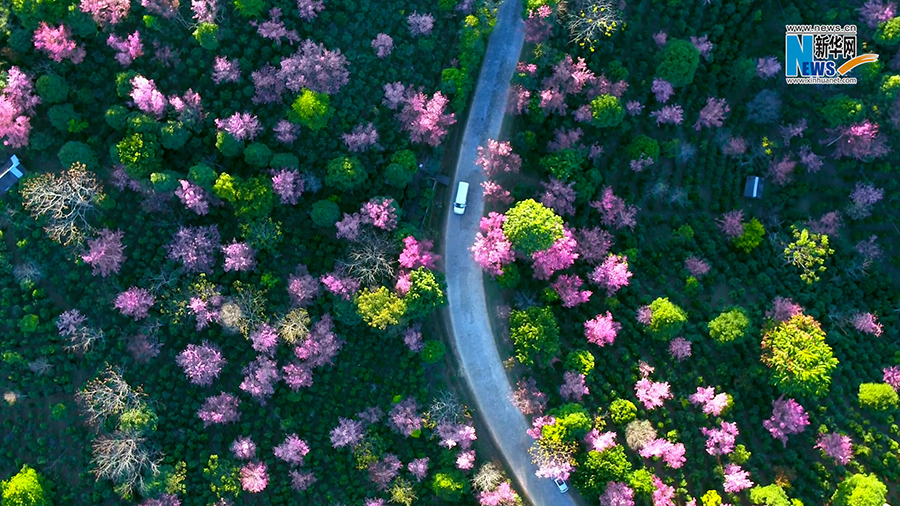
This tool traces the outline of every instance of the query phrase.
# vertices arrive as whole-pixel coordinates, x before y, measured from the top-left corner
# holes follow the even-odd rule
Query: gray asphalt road
[[[525,432],[530,423],[510,401],[511,387],[499,356],[491,326],[485,296],[482,270],[473,260],[468,248],[473,244],[484,208],[479,184],[483,179],[480,169],[475,163],[478,146],[498,137],[501,129],[510,82],[523,45],[523,24],[520,18],[521,6],[518,0],[506,0],[499,9],[497,22],[490,37],[484,63],[477,84],[469,117],[466,124],[450,197],[455,196],[457,181],[468,181],[470,185],[467,210],[463,216],[452,214],[452,202],[445,206],[449,213],[444,230],[444,257],[446,266],[449,328],[461,374],[473,394],[475,416],[480,417],[503,456],[507,469],[512,473],[523,496],[535,506],[577,506],[573,491],[563,496],[551,480],[537,478],[527,450],[533,441]]]

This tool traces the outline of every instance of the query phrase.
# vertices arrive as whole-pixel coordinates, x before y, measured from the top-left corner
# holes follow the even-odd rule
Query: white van
[[[454,203],[453,212],[458,215],[463,215],[466,207],[467,199],[467,195],[469,187],[469,183],[462,181],[459,182],[456,196]]]

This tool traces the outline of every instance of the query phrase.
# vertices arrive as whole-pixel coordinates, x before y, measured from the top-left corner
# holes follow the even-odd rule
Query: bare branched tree
[[[102,187],[92,172],[87,171],[85,164],[75,163],[71,168],[58,174],[47,173],[31,178],[24,183],[21,192],[24,207],[34,218],[46,217],[47,223],[44,228],[51,239],[64,245],[81,242],[85,233],[91,229],[87,219],[89,215],[103,199]]]
[[[146,439],[137,431],[117,431],[111,434],[102,435],[94,441],[92,463],[94,467],[93,471],[98,480],[104,478],[109,479],[115,483],[117,492],[124,497],[130,496],[135,489],[144,490],[144,476],[158,473],[159,458],[147,443]]]
[[[236,294],[223,303],[219,311],[219,321],[225,329],[235,332],[239,332],[245,336],[249,335],[250,331],[265,322],[266,303],[264,291],[249,285],[235,283]]]
[[[567,22],[571,37],[571,42],[582,46],[586,45],[590,46],[604,37],[608,37],[620,27],[622,23],[621,13],[618,8],[618,0],[575,0],[568,10],[568,18]]]
[[[443,422],[454,423],[459,423],[465,420],[465,408],[454,393],[442,390],[432,402],[427,412],[427,416],[430,421],[436,424]]]
[[[139,389],[134,389],[123,379],[120,369],[107,366],[106,370],[93,380],[89,381],[76,395],[76,399],[82,406],[89,423],[94,426],[101,426],[105,420],[111,416],[116,416],[126,411],[142,406],[146,395]]]
[[[360,238],[351,248],[347,260],[343,263],[347,273],[363,285],[371,288],[382,284],[382,281],[393,277],[395,273],[395,263],[398,255],[393,243],[383,236],[373,233],[368,233]]]
[[[504,476],[501,468],[492,462],[484,463],[479,470],[474,476],[471,481],[474,488],[479,491],[491,491],[496,489],[504,480]]]
[[[42,376],[50,374],[53,370],[53,366],[46,357],[40,357],[35,360],[28,363],[27,365],[30,370],[37,375]]]
[[[12,274],[17,283],[21,284],[26,283],[36,284],[38,282],[44,277],[40,267],[36,262],[28,260],[16,265],[12,268]]]
[[[635,420],[626,425],[625,431],[626,439],[626,443],[629,448],[635,451],[642,449],[648,442],[656,438],[657,433],[652,424],[646,420]]]
[[[92,327],[86,325],[75,329],[64,337],[68,343],[63,346],[64,349],[80,355],[84,354],[91,350],[96,343],[101,342],[105,339],[105,334],[101,329]]]
[[[311,320],[307,310],[303,308],[298,308],[290,311],[281,319],[278,325],[278,333],[287,343],[292,344],[296,343],[305,339],[309,336]]]

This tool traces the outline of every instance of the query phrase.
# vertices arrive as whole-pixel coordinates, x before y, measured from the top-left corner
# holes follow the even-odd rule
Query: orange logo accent
[[[845,74],[854,68],[862,64],[874,62],[878,60],[879,55],[875,54],[863,54],[855,57],[841,65],[837,70],[839,74],[843,75]]]

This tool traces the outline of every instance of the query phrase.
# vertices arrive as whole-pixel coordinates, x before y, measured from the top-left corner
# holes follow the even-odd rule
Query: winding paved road
[[[573,490],[563,496],[551,480],[536,478],[528,451],[533,440],[525,433],[530,423],[510,401],[511,388],[495,343],[485,296],[482,270],[473,260],[468,249],[474,241],[484,207],[479,184],[483,179],[480,169],[475,163],[478,146],[487,144],[487,140],[499,138],[511,79],[523,46],[524,34],[519,0],[505,0],[499,9],[497,21],[491,35],[464,132],[450,195],[454,197],[458,180],[469,181],[470,187],[467,209],[463,217],[449,213],[444,230],[444,254],[447,277],[448,314],[449,330],[461,375],[472,393],[475,415],[480,417],[505,460],[505,464],[526,500],[537,506],[577,506]],[[452,202],[446,209],[452,210]]]

